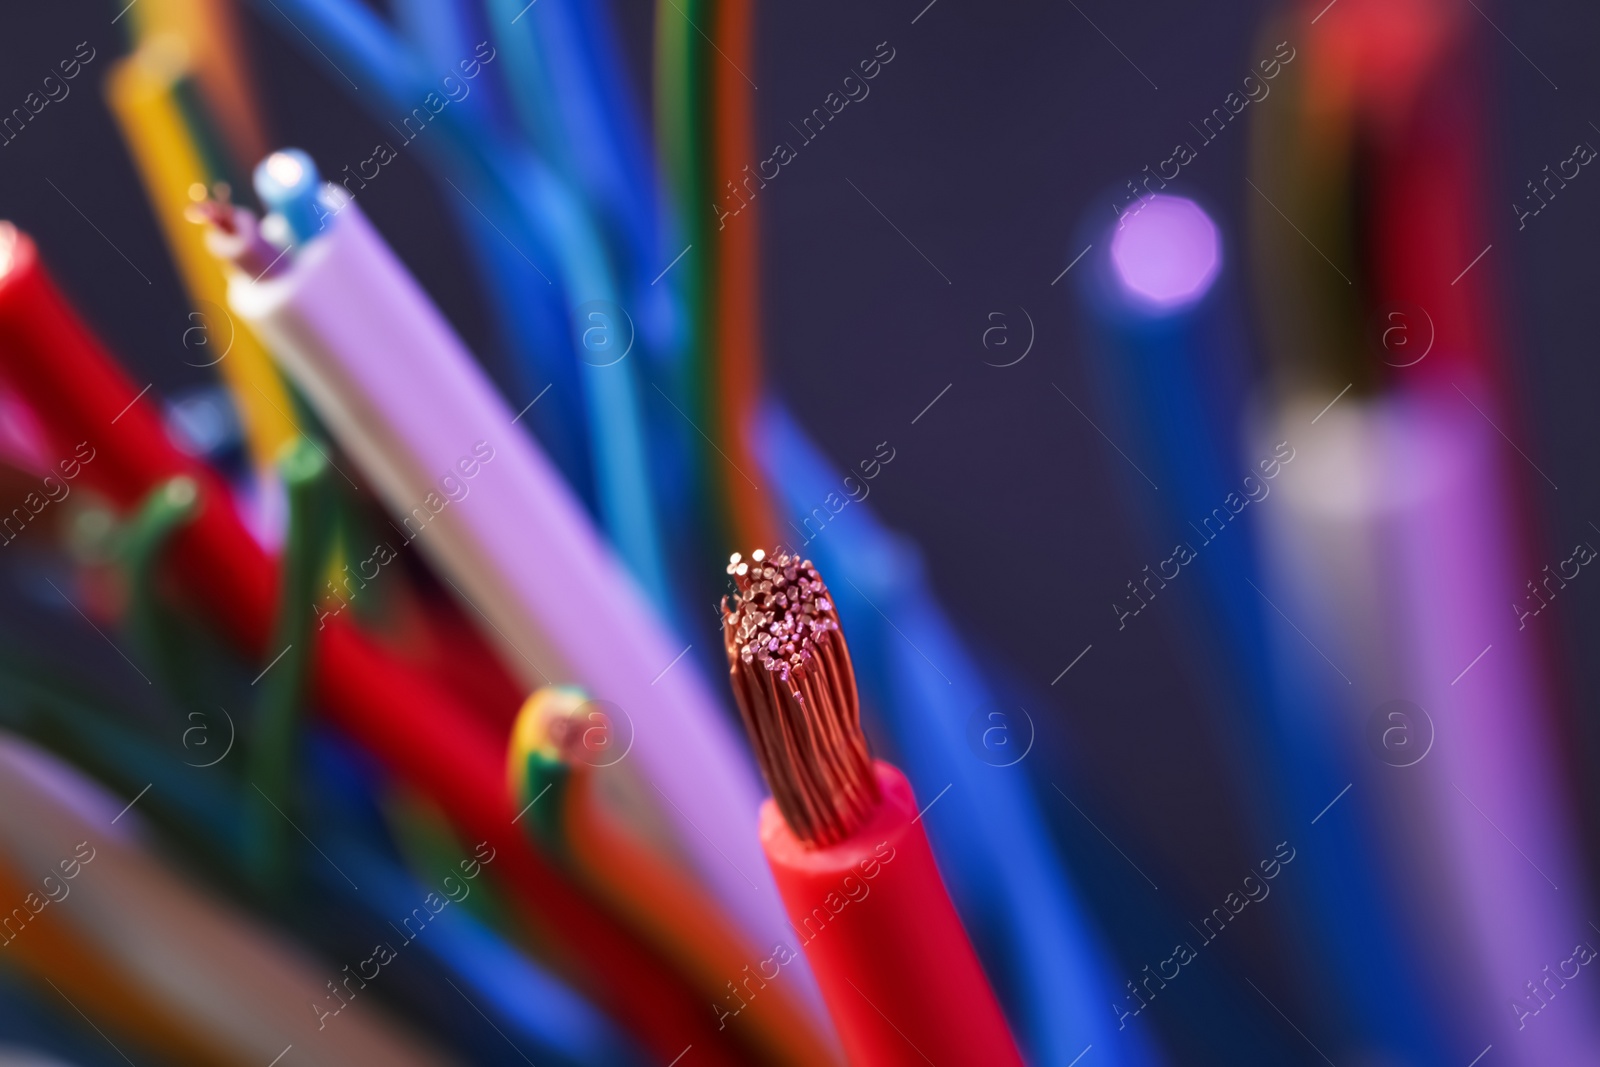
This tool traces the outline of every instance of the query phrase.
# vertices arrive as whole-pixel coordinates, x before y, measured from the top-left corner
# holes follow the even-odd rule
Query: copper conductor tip
[[[735,552],[726,568],[738,591],[722,601],[724,638],[733,692],[767,783],[788,826],[808,848],[832,845],[854,833],[879,803],[880,795],[859,718],[859,702],[853,669],[831,595],[811,562],[781,551],[770,556],[758,548],[747,560]]]
[[[228,202],[209,198],[195,201],[186,207],[184,213],[186,220],[192,223],[211,226],[230,235],[236,232],[233,207]]]

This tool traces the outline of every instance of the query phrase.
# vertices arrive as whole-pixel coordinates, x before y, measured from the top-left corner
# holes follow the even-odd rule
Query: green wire
[[[164,688],[184,710],[207,709],[214,703],[207,694],[224,691],[235,665],[219,643],[167,606],[160,589],[161,564],[171,539],[197,515],[199,487],[191,477],[178,476],[160,484],[149,493],[121,532],[117,554],[128,580],[128,608],[125,626],[157,673]]]
[[[522,767],[522,782],[518,791],[519,802],[525,806],[522,821],[526,824],[527,832],[543,853],[557,859],[564,865],[571,866],[571,855],[564,828],[567,793],[571,778],[571,768],[563,761],[536,751],[525,755]]]
[[[283,555],[278,618],[263,670],[252,685],[261,686],[248,750],[246,798],[250,824],[249,867],[259,884],[270,890],[281,888],[288,873],[288,809],[292,807],[294,751],[312,662],[314,608],[333,537],[334,499],[325,458],[310,441],[301,436],[286,444],[276,463],[288,497],[288,528]]]
[[[193,519],[198,509],[198,486],[192,478],[177,477],[157,485],[146,497],[123,529],[117,554],[128,578],[128,610],[125,626],[140,647],[155,660],[164,680],[180,685],[190,672],[175,668],[189,666],[180,662],[181,649],[172,634],[173,615],[167,611],[157,589],[160,564],[169,541],[175,533]]]
[[[695,426],[713,427],[716,400],[713,361],[715,306],[712,285],[716,243],[711,204],[717,196],[710,175],[710,62],[715,59],[697,27],[705,27],[712,8],[705,0],[658,0],[655,15],[655,116],[657,148],[674,214],[682,228],[682,240],[691,246],[670,279],[680,296],[686,322],[683,356],[676,369],[674,392]],[[685,434],[680,424],[670,424],[686,440],[688,453],[696,459],[689,473],[689,493],[705,535],[725,541],[731,528],[730,514],[717,489],[716,465],[723,461],[701,434]]]
[[[278,618],[270,655],[255,683],[261,688],[244,746],[243,833],[232,813],[240,809],[237,799],[219,807],[215,788],[197,790],[148,737],[98,710],[100,702],[12,657],[0,655],[0,673],[5,679],[0,719],[127,792],[158,784],[164,796],[184,799],[151,806],[166,813],[158,820],[200,850],[216,857],[219,849],[237,854],[223,863],[227,869],[242,860],[244,872],[259,887],[274,893],[283,886],[289,865],[287,809],[293,804],[293,755],[311,663],[314,609],[333,539],[336,502],[325,458],[309,440],[298,438],[286,446],[277,466],[289,500]],[[151,490],[118,536],[116,554],[128,580],[127,629],[177,706],[194,712],[214,718],[214,694],[240,690],[238,663],[209,633],[166,605],[161,588],[162,561],[173,540],[200,510],[199,487],[192,477],[178,476]]]
[[[372,521],[351,493],[339,493],[334,540],[344,564],[359,571],[359,563],[371,557],[379,545],[386,545],[399,555],[386,533],[395,528],[390,524],[379,524]],[[397,583],[370,581],[358,596],[350,596],[348,600],[349,611],[361,625],[377,626],[391,617],[391,609],[396,599]],[[333,560],[323,568],[325,590],[327,579]],[[335,582],[335,589],[342,587],[343,571]]]
[[[0,724],[46,748],[119,793],[131,798],[150,787],[140,805],[142,817],[165,829],[205,859],[218,872],[230,872],[237,862],[231,845],[239,839],[238,806],[231,786],[212,784],[189,767],[181,766],[181,739],[175,734],[167,748],[101,709],[110,702],[106,696],[86,693],[51,676],[45,668],[12,652],[0,651]]]

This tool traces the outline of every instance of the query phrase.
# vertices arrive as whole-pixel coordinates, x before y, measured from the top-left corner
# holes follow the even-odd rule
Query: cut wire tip
[[[254,280],[274,275],[286,267],[283,250],[271,243],[262,235],[257,217],[247,208],[233,204],[229,198],[231,192],[227,183],[216,183],[208,197],[198,182],[190,188],[191,200],[198,188],[202,196],[187,206],[184,212],[185,220],[206,228],[205,246],[212,255]]]
[[[812,563],[782,550],[771,556],[758,548],[747,562],[736,552],[727,566],[738,593],[722,602],[724,637],[732,687],[764,776],[789,827],[809,848],[841,841],[861,825],[881,801],[859,715],[859,701],[852,666],[831,595]]]

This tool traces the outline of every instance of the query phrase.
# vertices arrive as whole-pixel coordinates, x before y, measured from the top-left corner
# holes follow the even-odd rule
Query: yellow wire
[[[234,398],[251,455],[260,473],[269,475],[279,449],[298,434],[289,414],[293,407],[287,390],[268,356],[247,328],[235,323],[228,314],[223,269],[203,246],[203,228],[188,221],[183,212],[192,203],[190,191],[197,184],[205,188],[222,176],[209,173],[176,99],[175,89],[189,72],[188,48],[181,38],[163,34],[150,37],[129,57],[115,65],[106,81],[108,102],[129,147],[198,316],[191,329],[206,331],[206,347],[189,346],[194,362],[208,362],[223,345],[227,354],[216,365]]]
[[[268,140],[250,71],[250,64],[238,23],[238,10],[234,0],[142,0],[129,11],[133,42],[138,43],[166,33],[180,37],[188,43],[191,68],[210,112],[220,126],[218,131],[240,173],[247,173],[268,152]]]

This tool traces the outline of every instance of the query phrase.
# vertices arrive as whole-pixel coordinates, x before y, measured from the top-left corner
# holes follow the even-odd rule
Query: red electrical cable
[[[318,632],[312,683],[314,701],[331,720],[375,754],[397,777],[435,800],[467,839],[488,840],[498,853],[494,868],[589,989],[657,1055],[668,1061],[692,1044],[698,1057],[729,1064],[740,1062],[738,1051],[711,1025],[712,1013],[690,995],[679,976],[545,863],[517,830],[504,782],[504,742],[430,678],[391,656],[343,620],[334,620]],[[195,519],[177,535],[170,558],[184,591],[249,655],[264,656],[275,610],[276,565],[243,526],[218,475],[171,445],[154,407],[128,379],[56,288],[27,236],[0,222],[0,375],[35,413],[54,451],[67,456],[84,440],[96,451],[79,476],[121,507],[131,507],[165,479],[185,474],[200,483],[202,504]]]
[[[1360,219],[1368,246],[1368,301],[1377,309],[1400,303],[1426,310],[1433,346],[1428,359],[1389,377],[1404,386],[1453,393],[1451,381],[1468,375],[1502,386],[1492,269],[1478,262],[1493,237],[1483,205],[1488,203],[1480,66],[1473,62],[1472,15],[1465,7],[1436,0],[1353,0],[1308,47],[1323,76],[1353,82],[1364,173],[1365,218]]]
[[[759,832],[766,857],[853,1066],[938,1063],[997,1065],[1021,1063],[1005,1021],[940,876],[920,821],[910,783],[895,767],[878,760],[873,765],[882,800],[863,824],[836,844],[811,849],[787,826],[774,800],[763,805]]]
[[[1022,1061],[1001,1010],[940,877],[908,782],[898,769],[868,757],[851,663],[829,592],[808,560],[756,551],[748,564],[735,555],[728,569],[739,591],[733,603],[723,602],[725,643],[734,693],[773,797],[761,808],[760,841],[851,1063],[858,1067],[938,1062],[955,1064],[1020,1065]]]

